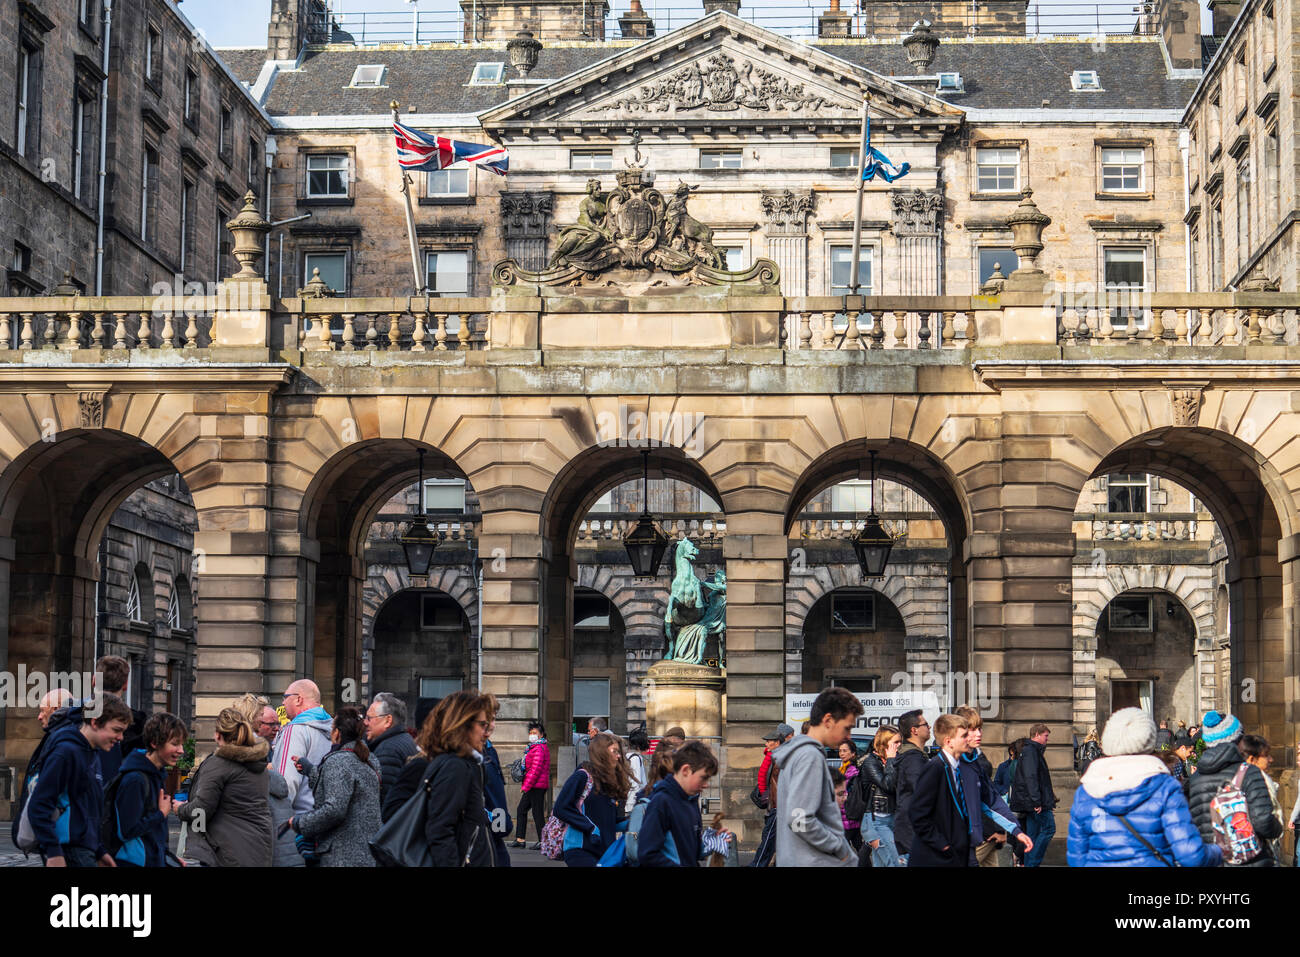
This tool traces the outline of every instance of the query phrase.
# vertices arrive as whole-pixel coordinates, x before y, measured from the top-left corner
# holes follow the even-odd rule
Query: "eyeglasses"
[[[474,723],[477,727],[485,728],[485,729],[489,726],[489,722],[486,720],[475,720]]]
[[[302,698],[301,694],[297,693],[286,693],[282,696],[282,700],[285,701],[292,697],[297,697]]]

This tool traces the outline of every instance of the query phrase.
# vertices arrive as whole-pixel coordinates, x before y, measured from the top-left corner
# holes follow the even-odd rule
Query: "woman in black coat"
[[[462,690],[442,699],[424,723],[417,740],[421,753],[411,759],[385,802],[385,818],[389,817],[425,779],[429,779],[425,833],[434,866],[459,867],[491,867],[497,863],[484,800],[483,750],[490,718],[496,706],[492,696]],[[407,796],[401,793],[408,785],[412,789]]]

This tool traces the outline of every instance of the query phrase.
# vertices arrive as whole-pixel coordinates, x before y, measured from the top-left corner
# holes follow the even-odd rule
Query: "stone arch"
[[[370,565],[362,605],[362,628],[363,640],[367,649],[373,649],[375,620],[381,608],[394,594],[413,587],[426,588],[441,591],[455,599],[468,619],[472,636],[478,634],[478,592],[476,580],[463,566],[432,566],[425,585],[413,586],[409,570],[402,565]]]
[[[586,588],[599,592],[609,599],[622,618],[626,635],[647,641],[662,642],[664,603],[642,586],[636,586],[629,573],[625,573],[613,566],[589,564],[577,565],[578,573],[574,586]]]
[[[1198,582],[1178,568],[1134,565],[1109,566],[1105,575],[1095,579],[1093,590],[1095,595],[1075,603],[1074,628],[1076,634],[1095,633],[1098,621],[1112,599],[1127,592],[1137,590],[1157,590],[1169,593],[1179,600],[1192,618],[1196,628],[1196,640],[1198,644],[1212,645],[1215,632],[1214,594],[1205,588],[1205,582]]]
[[[902,616],[907,635],[947,638],[947,619],[941,610],[937,611],[907,580],[908,575],[887,567],[884,579],[863,581],[858,565],[841,564],[818,566],[810,574],[791,577],[786,586],[786,644],[802,635],[807,614],[817,601],[840,587],[866,587],[889,599]]]
[[[367,584],[367,621],[364,658],[369,668],[362,673],[361,692],[365,700],[382,691],[397,693],[407,701],[408,716],[413,717],[421,694],[418,680],[421,675],[438,677],[436,659],[419,661],[420,655],[433,655],[439,644],[439,634],[419,631],[417,641],[398,649],[400,655],[395,664],[386,661],[385,656],[391,649],[381,648],[376,631],[383,617],[390,611],[401,614],[404,609],[413,613],[417,628],[421,628],[422,602],[425,595],[443,595],[457,611],[464,625],[457,630],[458,640],[442,648],[452,648],[460,668],[459,676],[464,688],[476,687],[479,655],[477,644],[478,624],[476,592],[468,576],[457,576],[451,567],[430,574],[427,585],[412,582],[404,569],[372,566],[372,575]]]

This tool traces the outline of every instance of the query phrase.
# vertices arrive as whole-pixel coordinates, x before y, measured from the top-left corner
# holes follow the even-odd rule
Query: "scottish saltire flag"
[[[868,115],[866,123],[866,157],[863,172],[863,180],[872,180],[878,175],[887,182],[892,182],[910,172],[910,164],[905,162],[898,166],[894,165],[882,152],[870,146],[870,120]]]
[[[500,175],[506,175],[508,166],[508,154],[506,149],[501,147],[489,147],[460,141],[434,134],[427,134],[395,122],[393,125],[399,164],[404,171],[430,171],[444,169],[461,162],[482,166]]]

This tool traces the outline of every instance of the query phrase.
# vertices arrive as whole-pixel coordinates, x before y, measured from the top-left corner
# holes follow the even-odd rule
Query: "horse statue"
[[[665,618],[665,634],[668,642],[665,660],[699,664],[703,662],[707,637],[717,634],[719,641],[719,658],[723,657],[725,626],[726,583],[725,574],[719,571],[709,580],[701,581],[694,572],[693,563],[699,556],[698,546],[688,538],[677,543],[674,552],[674,573]]]

